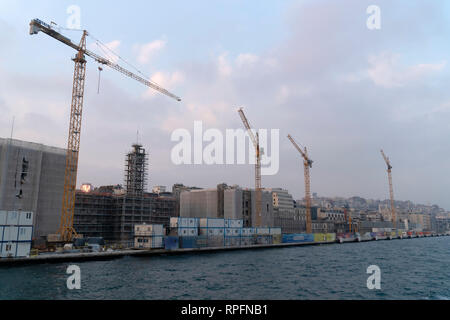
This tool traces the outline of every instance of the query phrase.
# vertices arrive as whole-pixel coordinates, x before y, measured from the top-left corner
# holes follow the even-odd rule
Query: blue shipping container
[[[293,243],[310,242],[314,242],[314,235],[312,234],[283,234],[282,237],[282,243]]]
[[[171,250],[178,249],[179,247],[179,239],[178,237],[170,236],[166,236],[164,239],[164,245],[166,250]]]
[[[198,248],[197,243],[197,238],[199,237],[193,236],[188,236],[184,237],[180,237],[179,240],[179,244],[180,248]]]

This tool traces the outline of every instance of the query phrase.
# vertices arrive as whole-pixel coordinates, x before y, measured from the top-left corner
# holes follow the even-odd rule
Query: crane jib
[[[112,62],[107,59],[100,56],[84,48],[80,48],[77,44],[73,43],[70,39],[64,36],[55,30],[48,24],[44,22],[39,19],[33,19],[30,23],[30,35],[36,34],[41,31],[78,51],[82,51],[88,56],[92,58],[99,63],[110,67],[115,70],[120,72],[125,75],[133,79],[138,81],[147,86],[152,88],[157,91],[178,101],[181,101],[181,98],[175,95],[153,82],[145,79],[122,67],[117,64]],[[87,31],[83,31],[87,34]]]

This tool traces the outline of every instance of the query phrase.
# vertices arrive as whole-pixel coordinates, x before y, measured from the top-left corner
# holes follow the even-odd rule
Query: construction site
[[[125,156],[123,185],[104,186],[96,188],[89,184],[82,184],[81,188],[77,189],[78,160],[80,151],[85,80],[88,59],[102,66],[111,68],[121,74],[178,102],[182,99],[158,85],[87,49],[85,44],[89,33],[85,30],[78,44],[61,34],[58,29],[38,19],[30,21],[30,35],[42,33],[75,50],[73,83],[67,149],[57,148],[10,139],[0,139],[0,208],[1,258],[37,259],[41,253],[60,255],[48,256],[44,259],[63,259],[65,254],[71,254],[71,259],[91,253],[94,258],[102,255],[133,254],[128,251],[113,251],[128,249],[151,251],[155,253],[168,252],[191,252],[195,249],[212,250],[293,245],[337,243],[433,236],[448,234],[430,230],[418,231],[410,230],[407,224],[400,220],[395,210],[391,162],[381,149],[382,157],[387,167],[387,185],[389,189],[390,205],[388,219],[379,223],[357,222],[348,208],[337,208],[322,211],[312,203],[310,171],[314,163],[307,150],[290,135],[286,136],[295,149],[291,157],[297,156],[303,169],[295,173],[304,186],[304,198],[296,203],[286,191],[280,188],[263,188],[261,174],[261,161],[263,153],[258,132],[254,130],[242,108],[238,108],[238,114],[254,148],[255,166],[251,173],[254,178],[254,189],[222,183],[211,189],[192,188],[176,185],[169,193],[158,187],[157,192],[147,192],[149,156],[143,145],[136,142]],[[25,226],[12,218],[24,212],[33,214],[32,232],[28,238],[19,240],[19,230]],[[26,242],[30,247],[29,252],[19,251],[14,245]],[[148,229],[148,233],[142,233],[142,228]]]

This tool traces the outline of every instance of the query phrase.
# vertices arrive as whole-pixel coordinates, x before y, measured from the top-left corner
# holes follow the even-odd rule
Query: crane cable
[[[103,47],[104,48],[107,50],[120,60],[124,62],[124,63],[132,68],[138,73],[144,77],[144,78],[149,79],[149,77],[142,72],[136,67],[130,63],[128,62],[119,55],[116,53],[105,44],[96,38],[91,34],[89,32],[88,36],[90,36],[96,43],[99,48]],[[108,56],[109,56],[106,52],[102,49],[103,52]],[[112,59],[110,60],[115,60],[113,59]]]
[[[115,56],[125,64],[132,68],[144,78],[151,83],[155,85],[160,87],[160,86],[157,82],[152,81],[150,77],[142,72],[136,67],[130,63],[126,61],[126,60],[116,53],[105,44],[90,33],[88,33],[88,36],[92,38],[96,43],[99,48],[108,56],[110,56],[105,52],[104,48]],[[114,59],[109,58],[113,61]],[[103,47],[104,49],[101,48]]]
[[[98,48],[111,60],[117,60],[114,58],[116,58],[120,60],[125,64],[132,68],[139,74],[148,81],[153,84],[157,86],[161,86],[159,84],[151,80],[149,76],[140,71],[137,67],[128,62],[119,55],[116,53],[105,44],[101,41],[95,37],[89,32],[88,31],[87,35],[92,38],[95,42]],[[71,31],[76,31],[81,32],[85,30],[79,29],[74,29],[62,27],[57,24],[54,22],[51,23],[59,29]],[[111,57],[105,50],[105,49],[115,56],[116,57]],[[99,71],[103,71],[101,70],[99,69]],[[99,77],[100,79],[100,74]]]

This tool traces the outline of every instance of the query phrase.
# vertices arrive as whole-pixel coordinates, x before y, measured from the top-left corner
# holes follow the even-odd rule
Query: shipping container
[[[143,249],[162,248],[164,247],[163,242],[163,236],[136,236],[135,239],[135,243],[134,247],[136,248]]]
[[[177,235],[181,237],[190,236],[197,236],[198,234],[198,228],[180,227],[177,230]]]
[[[18,227],[18,236],[17,241],[31,241],[32,239],[33,227],[31,226],[20,226],[22,227]]]
[[[0,257],[5,258],[11,257],[15,257],[16,256],[17,242],[2,242],[4,243],[0,243]]]
[[[259,235],[270,235],[270,228],[256,228],[256,234]]]
[[[199,218],[179,217],[171,217],[170,222],[170,227],[173,228],[198,228],[199,224]]]
[[[271,244],[273,243],[273,239],[271,235],[257,235],[256,238],[256,244]]]
[[[223,236],[225,231],[225,229],[223,228],[201,228],[203,227],[199,228],[199,234],[202,235],[219,236]]]
[[[27,257],[30,255],[31,243],[32,242],[18,242],[17,245],[16,257]]]
[[[224,228],[225,226],[225,219],[215,218],[200,218],[199,223],[200,228]]]
[[[19,212],[19,218],[18,225],[23,226],[32,226],[33,224],[33,212],[22,211],[24,212]]]
[[[210,246],[209,245],[208,240],[208,236],[206,235],[199,235],[201,236],[197,236],[196,244],[198,248],[202,248]]]
[[[243,226],[243,220],[241,219],[225,219],[225,227],[228,228],[242,228]]]
[[[6,225],[7,215],[7,211],[1,210],[0,211],[0,224],[1,226]]]
[[[281,228],[277,227],[275,228],[268,228],[270,229],[269,231],[270,235],[281,235]]]
[[[255,234],[255,228],[242,228],[241,231],[241,236],[251,236]]]
[[[6,225],[13,226],[17,226],[19,222],[19,212],[17,211],[8,211],[7,214]]]
[[[282,243],[282,235],[280,234],[274,234],[276,235],[272,235],[273,243],[274,244],[278,244]]]
[[[241,234],[242,228],[225,228],[225,236],[228,237],[234,237],[241,236]]]
[[[253,236],[242,236],[241,239],[241,246],[250,246],[256,244],[256,238]]]
[[[208,247],[223,247],[224,245],[224,236],[212,236],[208,235],[207,237],[208,241]]]
[[[314,242],[326,242],[327,240],[327,235],[324,233],[314,233]]]
[[[330,242],[335,242],[336,240],[336,233],[327,233],[326,236],[327,241]]]
[[[144,224],[138,224],[140,225],[135,225],[135,235],[140,236],[140,235],[145,236],[149,236],[153,235],[157,236],[161,236],[165,235],[165,233],[164,228],[162,224],[148,224],[150,225]]]
[[[224,246],[229,247],[237,247],[241,245],[241,237],[239,236],[235,237],[231,236],[229,237],[225,237],[224,240]]]
[[[18,231],[19,227],[15,226],[5,226],[3,232],[3,241],[6,242],[13,241],[17,241],[18,239]]]
[[[164,238],[164,246],[166,250],[171,250],[178,249],[179,247],[179,238],[177,237],[172,236],[168,236]]]
[[[185,236],[179,238],[179,244],[180,248],[198,248],[197,241],[197,236]]]
[[[282,243],[288,243],[307,242],[314,242],[314,235],[312,234],[283,234],[282,237]]]

